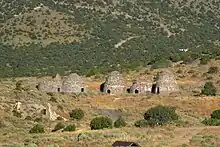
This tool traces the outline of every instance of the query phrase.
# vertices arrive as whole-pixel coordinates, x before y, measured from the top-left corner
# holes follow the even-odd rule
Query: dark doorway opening
[[[102,83],[100,86],[100,92],[104,92],[104,87],[105,83]]]
[[[160,90],[158,86],[157,89],[157,94],[160,94]]]
[[[153,84],[152,87],[151,92],[152,94],[156,94],[156,84]]]
[[[129,92],[131,91],[129,87],[127,90],[127,93],[131,93]]]
[[[39,85],[36,85],[36,89],[40,90],[39,89]]]
[[[60,88],[58,88],[57,91],[60,92]]]
[[[108,89],[107,92],[109,94],[112,92]]]
[[[136,94],[140,93],[139,92],[136,88],[135,93]]]
[[[81,88],[81,92],[84,92],[84,88]]]
[[[41,112],[41,114],[46,115],[46,109],[42,109]]]

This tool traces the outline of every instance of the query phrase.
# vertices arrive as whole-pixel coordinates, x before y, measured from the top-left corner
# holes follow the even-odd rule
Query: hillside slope
[[[177,61],[186,58],[197,58],[207,53],[216,56],[220,55],[219,51],[220,25],[220,2],[217,0],[208,0],[204,1],[200,0],[169,0],[165,1],[157,0],[137,0],[133,1],[129,0],[92,0],[88,1],[68,0],[49,0],[45,1],[41,0],[35,0],[27,1],[19,0],[11,2],[4,0],[0,2],[1,7],[0,10],[0,33],[1,37],[0,42],[1,49],[0,49],[2,65],[0,65],[0,69],[4,71],[1,76],[15,76],[38,75],[53,74],[56,72],[63,74],[73,71],[83,74],[87,74],[89,69],[93,72],[103,72],[114,69],[129,68],[133,68],[140,65],[145,65],[154,63],[159,60],[166,60]],[[183,53],[178,50],[186,48],[189,49],[189,53]]]

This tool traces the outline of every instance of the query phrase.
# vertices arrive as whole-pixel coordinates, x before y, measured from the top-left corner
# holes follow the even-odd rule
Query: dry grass
[[[110,146],[114,141],[119,140],[135,141],[143,146],[156,147],[168,147],[185,146],[189,147],[194,146],[209,146],[211,145],[220,146],[220,127],[205,127],[201,122],[204,118],[209,117],[212,111],[220,108],[220,96],[212,97],[193,96],[193,94],[189,92],[173,94],[167,96],[157,95],[135,95],[127,94],[114,96],[104,95],[97,92],[78,96],[72,95],[56,94],[50,95],[36,91],[27,91],[19,92],[14,90],[15,86],[16,80],[7,79],[9,80],[1,80],[0,87],[1,91],[0,96],[1,103],[0,104],[0,113],[1,119],[5,122],[1,122],[0,139],[0,145],[5,144],[14,144],[11,146],[17,146],[22,143],[29,144],[35,144],[43,147],[51,144],[68,147],[75,146],[84,147],[97,147]],[[68,112],[76,108],[80,108],[84,110],[86,116],[80,121],[67,121],[66,124],[74,123],[77,127],[77,131],[69,133],[56,132],[52,133],[51,131],[57,123],[59,121],[52,121],[44,120],[40,123],[43,123],[45,127],[46,133],[34,135],[28,133],[29,130],[36,122],[20,119],[12,116],[11,110],[16,100],[22,101],[22,105],[28,105],[32,103],[45,105],[49,101],[57,113],[66,118],[69,118]],[[175,107],[181,119],[173,124],[161,127],[149,128],[136,128],[133,126],[134,122],[143,118],[143,113],[148,109],[157,105],[166,105]],[[120,129],[116,129],[93,131],[89,129],[90,120],[99,114],[99,109],[108,110],[116,110],[120,109],[124,112],[123,116],[128,124],[127,127]],[[202,73],[200,73],[196,78],[192,79],[190,75],[186,74],[185,78],[181,78],[177,81],[181,86],[186,87],[189,85],[196,88],[201,88],[200,86],[205,82],[202,77]],[[90,79],[86,79],[86,83],[91,91],[95,91],[99,90],[99,86],[104,80],[98,80],[94,81]],[[187,73],[192,67],[185,66],[183,67],[171,67],[175,71],[180,69]],[[199,66],[193,68],[195,73],[203,72]],[[134,79],[145,72],[145,69],[139,73],[135,73],[133,77]],[[156,75],[157,70],[149,72],[150,76]],[[50,102],[51,97],[55,98],[57,102]],[[218,74],[215,74],[216,80],[219,80]],[[128,74],[125,78],[129,78]],[[216,62],[212,61],[213,65]]]

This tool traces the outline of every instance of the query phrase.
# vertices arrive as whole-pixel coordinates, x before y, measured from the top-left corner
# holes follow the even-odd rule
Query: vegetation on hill
[[[71,1],[55,1],[51,0],[45,1],[41,0],[25,2],[18,0],[14,2],[3,0],[0,4],[5,7],[0,8],[4,13],[0,13],[1,27],[0,32],[1,36],[0,43],[0,57],[1,63],[0,68],[1,72],[0,77],[22,76],[43,75],[51,75],[56,73],[65,74],[72,71],[80,74],[103,73],[116,69],[123,70],[134,69],[139,66],[153,65],[153,68],[167,67],[171,61],[174,62],[181,60],[186,61],[191,61],[197,58],[209,57],[214,58],[220,56],[219,43],[220,34],[218,33],[220,28],[219,13],[219,1],[215,0],[202,1],[181,0],[176,1],[172,0],[162,1],[158,0],[118,1],[109,0],[97,1],[79,1],[75,0]],[[180,49],[189,49],[187,53]]]

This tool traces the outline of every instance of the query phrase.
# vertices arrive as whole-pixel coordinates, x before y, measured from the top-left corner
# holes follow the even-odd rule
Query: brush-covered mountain
[[[97,73],[101,73],[117,69],[121,70],[134,69],[141,66],[151,65],[155,68],[167,66],[171,62],[182,60],[190,61],[205,56],[218,58],[220,55],[220,0],[12,0],[1,0],[0,5],[0,59],[1,63],[0,68],[0,77],[22,76],[45,75],[58,73],[62,74],[66,74],[70,72],[76,72],[83,74],[91,75]]]

